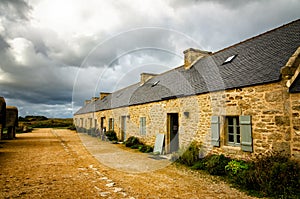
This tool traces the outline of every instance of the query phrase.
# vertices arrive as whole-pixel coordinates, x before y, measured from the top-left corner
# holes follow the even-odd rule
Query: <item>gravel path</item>
[[[172,163],[168,160],[163,158],[159,159],[156,159],[157,156],[141,153],[136,150],[132,150],[125,147],[121,147],[124,145],[117,144],[117,145],[106,142],[101,141],[90,136],[86,134],[82,134],[78,134],[84,145],[88,150],[100,163],[113,169],[131,173],[138,173],[154,171],[160,169],[164,168]]]
[[[32,133],[22,134],[18,134],[16,140],[0,141],[0,198],[112,198],[125,198],[129,199],[140,198],[240,198],[252,198],[230,187],[225,183],[212,176],[199,172],[195,172],[188,169],[171,164],[166,160],[153,160],[149,155],[140,153],[114,145],[102,142],[94,138],[68,130],[48,129],[36,129]]]

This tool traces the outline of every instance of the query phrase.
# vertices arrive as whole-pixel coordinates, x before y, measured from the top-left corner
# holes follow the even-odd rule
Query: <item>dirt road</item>
[[[125,151],[114,145],[101,142],[95,138],[88,137],[87,135],[78,135],[75,131],[51,129],[37,129],[30,133],[17,135],[17,139],[9,141],[0,141],[0,198],[111,198],[196,198],[252,198],[230,187],[225,183],[220,181],[216,178],[202,173],[190,171],[190,170],[167,163],[163,160],[147,160],[149,155],[129,151]],[[140,171],[138,166],[131,167],[132,163],[147,165],[149,167],[143,167]],[[138,163],[136,157],[140,157],[143,161]],[[129,161],[125,165],[124,161],[129,160],[133,158],[133,162]],[[158,165],[159,169],[154,167]]]

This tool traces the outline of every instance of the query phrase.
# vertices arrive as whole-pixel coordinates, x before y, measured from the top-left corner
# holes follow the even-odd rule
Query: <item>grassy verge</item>
[[[74,130],[75,128],[73,124],[73,119],[71,118],[62,118],[64,119],[58,118],[41,118],[43,119],[38,119],[32,120],[34,119],[28,120],[24,120],[19,121],[19,126],[17,129],[17,133],[21,133],[28,132],[32,131],[33,128],[61,128]]]

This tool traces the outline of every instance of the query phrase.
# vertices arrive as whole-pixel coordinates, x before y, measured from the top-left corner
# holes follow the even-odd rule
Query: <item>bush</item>
[[[130,137],[125,141],[125,145],[126,147],[130,147],[132,149],[138,149],[140,152],[147,153],[153,152],[153,147],[148,145],[143,144],[137,137],[132,136]]]
[[[254,161],[248,162],[240,160],[232,160],[222,155],[210,155],[196,161],[191,168],[198,170],[207,170],[210,174],[215,175],[225,176],[225,178],[234,185],[256,196],[262,197],[264,196],[276,198],[300,198],[300,167],[299,162],[289,159],[285,154],[271,152],[267,154],[257,156]]]
[[[209,157],[208,158],[205,164],[205,169],[212,175],[217,175],[222,176],[226,174],[225,167],[230,161],[231,159],[227,157],[226,157],[222,154],[220,155],[212,155]]]
[[[138,149],[142,146],[144,145],[133,145],[129,148],[134,149]]]
[[[198,170],[205,170],[206,168],[206,159],[201,159],[195,163],[191,166],[191,169]]]
[[[113,131],[109,131],[105,132],[105,134],[109,141],[118,141],[118,139],[116,133]]]
[[[201,146],[195,142],[192,142],[188,148],[180,155],[177,161],[180,163],[184,164],[188,166],[192,166],[194,164],[198,161],[199,161],[199,155]]]
[[[243,170],[247,170],[249,167],[250,166],[243,161],[235,160],[231,160],[225,167],[226,171],[230,172],[228,173],[232,175],[237,175],[239,173]]]
[[[249,179],[251,168],[253,168],[253,163],[247,162],[240,160],[231,160],[225,167],[227,178],[230,182],[239,186],[241,188],[246,189],[250,188],[245,185],[249,184]]]
[[[260,191],[263,195],[271,197],[288,198],[300,198],[300,167],[299,163],[295,161],[290,159],[282,154],[278,153],[270,153],[258,156],[255,161],[250,171],[246,173],[245,178],[249,178],[244,186],[255,190]]]
[[[139,151],[144,153],[148,153],[153,152],[153,147],[148,145],[142,145],[139,147]]]
[[[132,147],[137,149],[139,146],[139,145],[143,145],[142,144],[138,138],[133,136],[130,137],[126,140],[124,144],[125,144],[126,148],[127,147],[133,148]]]

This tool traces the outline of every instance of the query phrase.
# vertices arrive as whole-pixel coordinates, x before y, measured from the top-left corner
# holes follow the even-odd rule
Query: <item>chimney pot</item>
[[[93,102],[99,100],[99,97],[92,97],[91,100]]]

